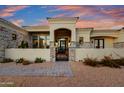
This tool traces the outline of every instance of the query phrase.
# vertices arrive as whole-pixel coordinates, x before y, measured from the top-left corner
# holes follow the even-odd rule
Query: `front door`
[[[68,51],[67,40],[65,39],[60,39],[58,42],[58,47],[56,49],[56,61],[68,61]]]

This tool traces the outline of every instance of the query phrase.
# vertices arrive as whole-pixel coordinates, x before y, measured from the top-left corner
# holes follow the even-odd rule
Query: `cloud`
[[[1,9],[0,16],[1,17],[5,17],[14,16],[14,14],[18,11],[19,11],[28,7],[29,6],[20,5],[22,6],[9,6],[6,8],[2,10]]]
[[[21,26],[24,21],[23,19],[19,19],[15,20],[10,21],[14,24],[18,26]]]
[[[115,20],[110,19],[106,19],[102,20],[103,19],[99,20],[79,20],[76,25],[77,28],[87,28],[91,27],[97,29],[105,29],[118,28],[116,27],[120,28],[118,27],[124,27],[124,21],[120,21],[116,22]]]
[[[48,21],[44,19],[41,19],[36,23],[31,26],[38,26],[45,25],[49,25]]]
[[[110,29],[120,29],[124,27],[124,25],[120,25],[116,26],[114,26]]]
[[[55,17],[64,17],[66,15],[64,14],[59,14],[57,15],[53,16]]]
[[[123,18],[124,16],[124,8],[115,8],[117,9],[112,9],[102,10],[101,12],[104,14],[108,15],[112,17],[119,18]]]
[[[64,17],[68,16],[73,17],[80,17],[80,19],[77,23],[76,26],[80,28],[80,27],[83,28],[94,27],[92,28],[100,29],[115,28],[119,28],[124,26],[124,7],[103,6],[99,5],[101,6],[76,6],[70,5],[72,6],[55,6],[54,9],[48,11],[51,13],[55,12],[58,13],[54,16],[57,17]],[[60,13],[63,12],[65,13]]]
[[[0,15],[0,17],[4,17],[13,16],[15,14],[13,13],[5,12],[1,12]]]
[[[77,6],[73,5],[75,6],[71,5],[67,5],[63,6],[57,6],[53,7],[56,9],[48,10],[48,12],[53,12],[62,11],[69,12],[73,12],[73,15],[69,15],[72,16],[80,16],[78,17],[89,14],[93,13],[91,14],[96,13],[96,9],[92,8],[94,7],[88,6],[79,6],[79,5]],[[98,11],[97,12],[98,14]]]
[[[75,16],[82,17],[91,15],[94,16],[93,18],[96,16],[98,16],[102,18],[108,16],[106,17],[121,18],[119,17],[123,18],[124,14],[124,7],[113,8],[110,6],[101,6],[103,5],[99,6],[85,6],[75,5],[77,6],[73,5],[65,5],[61,6],[54,6],[53,9],[48,10],[48,12],[52,12],[50,13],[55,12],[63,11],[71,14],[69,15],[71,16]],[[72,13],[73,14],[70,13],[71,11]]]
[[[53,6],[55,7],[52,7],[56,9],[52,9],[47,12],[54,12],[62,10],[63,11],[67,11],[80,10],[81,8],[81,6],[78,6],[74,5],[76,6],[68,5],[61,5],[63,6],[59,5],[61,6]]]

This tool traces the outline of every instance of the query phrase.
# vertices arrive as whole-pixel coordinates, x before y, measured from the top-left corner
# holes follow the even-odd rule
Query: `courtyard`
[[[121,69],[116,68],[102,67],[95,67],[87,66],[80,62],[58,62],[59,63],[49,62],[41,63],[26,65],[26,66],[19,64],[12,63],[14,62],[10,63],[0,64],[0,70],[6,69],[7,71],[3,71],[5,72],[3,74],[2,71],[0,71],[0,83],[7,83],[11,82],[15,84],[16,87],[55,87],[120,87],[118,86],[123,87],[124,85],[124,77],[123,72],[124,74],[124,70],[123,66]],[[7,70],[8,69],[12,68],[10,69],[15,69],[17,70],[17,72],[15,71],[12,72],[12,71]],[[20,74],[19,70],[16,69],[23,69],[22,70],[22,74]],[[43,75],[42,71],[43,69],[45,73],[44,73]],[[34,74],[33,71],[38,73],[36,73]],[[45,72],[49,72],[50,73],[47,73]],[[42,72],[38,72],[39,71],[40,71]],[[12,73],[7,73],[10,72]],[[59,74],[56,74],[57,73]]]

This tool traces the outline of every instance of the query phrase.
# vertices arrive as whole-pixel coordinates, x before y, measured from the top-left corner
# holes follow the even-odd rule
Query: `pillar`
[[[71,31],[71,47],[69,47],[69,61],[75,61],[75,54],[76,42],[76,30],[75,29]]]
[[[50,30],[50,58],[51,62],[55,62],[56,56],[55,54],[56,50],[55,52],[54,39],[54,30]]]
[[[71,47],[76,47],[76,30],[75,29],[71,31]]]

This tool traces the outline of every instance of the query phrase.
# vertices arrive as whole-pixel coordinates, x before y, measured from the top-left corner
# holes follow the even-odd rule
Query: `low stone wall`
[[[118,48],[120,49],[115,48],[111,48],[99,49],[94,49],[90,48],[92,49],[79,48],[75,48],[75,59],[76,61],[83,60],[85,58],[89,57],[90,58],[94,58],[101,59],[105,56],[110,56],[111,55],[114,59],[122,57],[124,57],[124,48]]]
[[[50,61],[50,49],[16,49],[12,48],[14,49],[5,49],[5,56],[6,58],[10,58],[15,60],[20,58],[24,58],[28,60],[33,62],[35,59],[35,58],[40,57],[46,59],[44,60]]]

